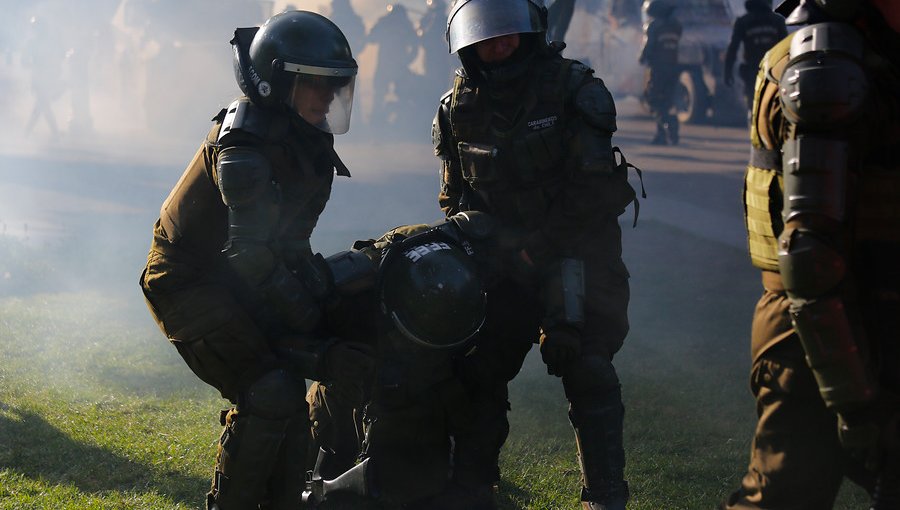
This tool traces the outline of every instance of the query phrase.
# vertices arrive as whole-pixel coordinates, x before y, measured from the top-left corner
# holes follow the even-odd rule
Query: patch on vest
[[[534,131],[545,129],[553,127],[558,119],[558,116],[554,115],[553,116],[547,117],[540,119],[528,121],[527,126]]]

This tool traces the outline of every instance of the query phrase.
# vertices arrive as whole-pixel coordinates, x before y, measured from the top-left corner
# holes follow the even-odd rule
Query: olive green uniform
[[[477,382],[481,389],[474,404],[478,434],[456,438],[458,484],[474,486],[498,480],[497,457],[508,432],[507,383],[517,374],[533,342],[560,333],[574,334],[581,352],[561,373],[570,408],[569,417],[576,431],[585,486],[595,501],[605,497],[625,498],[628,490],[623,480],[624,456],[621,439],[623,410],[619,382],[611,362],[627,334],[628,273],[621,259],[621,232],[616,219],[636,196],[627,181],[626,164],[617,164],[610,139],[615,129],[615,106],[605,86],[581,63],[561,58],[553,48],[537,50],[524,77],[502,85],[478,84],[459,70],[453,90],[443,98],[434,123],[435,150],[443,165],[439,204],[448,216],[463,210],[481,210],[492,214],[500,224],[498,257],[504,261],[497,269],[502,278],[488,292],[487,320],[479,335],[479,349],[463,376]],[[567,259],[583,263],[583,317],[571,319],[566,308],[562,266]],[[533,265],[522,264],[522,249]]]
[[[837,407],[823,398],[823,382],[836,371],[828,366],[796,331],[796,324],[808,325],[805,307],[843,299],[840,310],[848,310],[852,329],[872,335],[845,352],[835,347],[830,359],[838,366],[849,366],[860,352],[869,366],[882,366],[879,383],[895,392],[898,348],[897,305],[895,297],[898,287],[896,260],[900,249],[900,216],[897,212],[900,157],[896,149],[900,140],[900,84],[896,57],[886,59],[885,49],[898,46],[871,45],[872,39],[858,45],[860,53],[852,57],[859,67],[829,60],[829,56],[853,54],[842,47],[820,60],[823,69],[841,69],[840,74],[820,75],[817,81],[841,92],[849,74],[859,68],[871,87],[865,95],[865,113],[829,129],[830,114],[820,116],[825,122],[811,130],[809,120],[783,110],[797,107],[790,97],[810,98],[804,107],[816,106],[821,98],[810,97],[808,88],[791,97],[797,76],[785,67],[808,64],[793,34],[775,46],[762,60],[756,82],[751,127],[752,156],[745,178],[744,202],[752,263],[763,271],[764,294],[757,305],[753,321],[751,387],[757,402],[758,419],[749,466],[740,490],[730,496],[726,509],[831,509],[844,476],[872,491],[876,475],[850,453],[839,437]],[[828,193],[846,200],[846,217],[837,224],[849,277],[828,295],[807,301],[785,291],[799,288],[796,273],[785,276],[782,270],[794,255],[791,251],[797,235],[785,231],[783,217],[797,205],[784,206],[785,197],[818,197],[816,204],[829,203],[821,187],[784,192],[785,180],[805,179],[817,164],[822,174],[848,175],[845,186],[835,185]],[[845,160],[832,154],[823,160],[814,157],[815,150],[799,151],[795,147],[814,141],[825,132],[829,147],[839,147],[846,141],[850,157]],[[847,35],[843,40],[862,41],[862,35],[849,25],[817,26],[809,28]],[[820,328],[839,331],[826,323],[842,314],[836,312],[821,314],[805,334]],[[841,377],[848,387],[865,386],[851,377]],[[830,274],[840,274],[840,267],[824,263]],[[832,103],[822,111],[843,111]],[[812,280],[825,283],[830,277],[819,275]]]
[[[310,332],[318,317],[300,283],[294,277],[310,261],[309,236],[330,195],[335,168],[346,175],[346,169],[333,151],[333,136],[304,123],[297,116],[262,110],[243,97],[216,115],[212,129],[161,208],[145,270],[140,283],[154,318],[194,373],[236,405],[221,421],[224,426],[210,500],[226,510],[253,508],[266,498],[273,508],[295,508],[302,485],[308,430],[304,378],[315,378],[318,344],[295,336]],[[311,362],[298,369],[278,353],[284,346],[309,350]]]

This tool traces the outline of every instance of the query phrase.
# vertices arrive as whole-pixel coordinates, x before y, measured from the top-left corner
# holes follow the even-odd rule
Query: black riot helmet
[[[335,24],[320,14],[304,11],[287,11],[274,15],[258,28],[238,28],[232,41],[234,53],[234,68],[237,81],[242,91],[257,105],[264,108],[286,107],[314,126],[329,133],[342,134],[348,130],[356,75],[358,67],[346,38]]]
[[[404,336],[421,346],[434,349],[452,349],[462,346],[478,332],[485,320],[486,292],[471,255],[439,230],[433,229],[391,244],[382,260],[378,284],[382,310]]]

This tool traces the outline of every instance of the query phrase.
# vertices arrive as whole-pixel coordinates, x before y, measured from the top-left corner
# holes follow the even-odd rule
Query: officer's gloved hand
[[[374,347],[360,342],[346,341],[336,341],[325,351],[323,360],[325,376],[330,380],[366,381],[373,376],[376,364],[375,351]]]
[[[569,365],[579,357],[581,352],[581,336],[577,329],[569,326],[555,326],[555,327],[543,330],[540,339],[540,350],[543,360],[547,366],[548,374],[558,376],[562,376]]]

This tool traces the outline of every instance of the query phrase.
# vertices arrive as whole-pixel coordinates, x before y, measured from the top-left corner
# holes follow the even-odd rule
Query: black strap
[[[780,151],[756,147],[751,147],[749,164],[754,167],[766,169],[771,169],[780,171],[782,168],[782,159]]]

